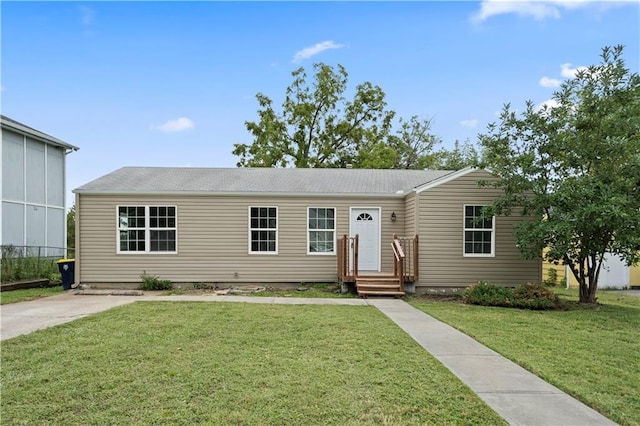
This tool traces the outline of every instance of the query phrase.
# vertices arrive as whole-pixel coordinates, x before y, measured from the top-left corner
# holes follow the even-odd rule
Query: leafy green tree
[[[480,160],[480,156],[474,145],[467,139],[461,144],[457,139],[454,143],[454,147],[451,151],[444,149],[438,153],[438,167],[447,170],[458,170],[468,166],[474,166],[478,164]]]
[[[407,121],[399,120],[400,129],[394,135],[390,135],[388,139],[388,144],[396,152],[396,159],[393,168],[404,169],[432,169],[438,167],[438,155],[435,150],[436,145],[441,144],[441,140],[431,132],[432,119],[421,119],[417,116],[413,116]]]
[[[434,147],[442,141],[431,132],[431,119],[421,119],[417,116],[413,116],[408,120],[398,119],[399,129],[392,133],[389,128],[386,138],[379,137],[372,142],[367,141],[362,145],[354,162],[357,167],[364,168],[410,169],[431,169],[438,168],[440,156]]]
[[[630,265],[640,260],[640,77],[626,68],[622,58],[623,46],[603,48],[600,63],[578,72],[575,78],[565,81],[553,97],[558,106],[539,108],[529,101],[521,114],[512,111],[510,105],[505,105],[498,124],[490,124],[487,134],[480,136],[485,165],[499,177],[494,185],[504,190],[503,195],[495,201],[489,210],[497,214],[510,214],[520,207],[523,214],[532,216],[533,220],[518,226],[515,232],[522,254],[528,258],[538,257],[546,247],[546,259],[557,264],[561,262],[568,266],[579,283],[580,302],[593,304],[605,253],[609,252],[620,256]]]
[[[314,64],[313,82],[309,80],[304,67],[292,72],[293,82],[286,90],[285,99],[279,113],[274,109],[272,99],[261,93],[256,95],[260,108],[258,112],[259,120],[245,122],[246,128],[253,136],[254,141],[250,145],[239,143],[234,145],[233,154],[240,158],[237,166],[272,167],[344,167],[358,160],[358,154],[362,146],[374,146],[385,139],[388,133],[394,113],[386,109],[385,94],[381,88],[368,82],[357,85],[352,101],[345,99],[348,75],[344,67],[338,65],[337,69],[325,64]]]
[[[67,248],[71,249],[75,249],[75,239],[76,231],[75,226],[76,208],[74,204],[67,213],[66,219],[67,225],[67,234],[66,238],[67,244]]]

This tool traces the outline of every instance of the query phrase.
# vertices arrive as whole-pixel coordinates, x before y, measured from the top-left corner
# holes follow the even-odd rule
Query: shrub
[[[140,286],[141,290],[151,291],[158,290],[168,290],[172,289],[173,285],[170,280],[164,280],[159,278],[161,277],[146,274],[146,271],[141,274],[142,283]]]
[[[528,283],[517,287],[513,290],[515,298],[514,306],[521,307],[521,308],[538,310],[543,309],[553,309],[558,307],[560,303],[559,299],[553,292],[541,285]]]
[[[554,293],[543,286],[538,284],[527,284],[512,288],[503,287],[484,282],[480,282],[467,288],[463,293],[463,298],[466,303],[487,306],[491,306],[510,307],[536,310],[555,309],[560,306],[560,301]]]
[[[467,303],[488,306],[511,306],[514,298],[513,291],[509,288],[502,287],[481,281],[469,287],[462,293],[464,301]]]
[[[549,268],[547,271],[547,277],[544,281],[545,286],[556,286],[558,283],[558,275],[557,270],[553,268]]]

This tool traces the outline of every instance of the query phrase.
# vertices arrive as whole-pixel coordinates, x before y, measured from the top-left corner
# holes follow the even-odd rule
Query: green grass
[[[503,308],[475,306],[434,300],[411,299],[411,304],[438,319],[455,327],[587,404],[616,422],[626,425],[640,424],[640,298],[609,291],[598,291],[598,300],[602,305],[586,307],[571,302],[567,311],[533,311]],[[556,293],[573,302],[578,300],[577,290],[554,289]]]
[[[63,292],[62,285],[54,287],[48,287],[13,290],[0,292],[0,304],[5,304],[14,303],[32,300],[44,297],[52,296]]]
[[[300,424],[343,425],[370,424],[504,424],[503,420],[446,369],[382,314],[371,306],[303,306],[192,302],[138,302],[69,323],[5,341],[2,346],[2,393],[1,416],[3,424],[232,424],[243,425]]]

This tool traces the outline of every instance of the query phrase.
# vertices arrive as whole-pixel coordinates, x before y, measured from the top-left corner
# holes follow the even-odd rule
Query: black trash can
[[[75,265],[75,259],[60,259],[57,263],[62,279],[63,290],[70,290],[75,279],[74,275]]]

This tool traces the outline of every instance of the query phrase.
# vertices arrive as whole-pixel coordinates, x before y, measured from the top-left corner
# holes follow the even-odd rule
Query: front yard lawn
[[[193,302],[138,302],[66,324],[5,341],[2,345],[2,400],[0,415],[4,424],[323,424],[504,424],[503,420],[448,371],[380,312],[369,306],[304,306]]]
[[[48,287],[13,290],[0,292],[0,304],[4,304],[22,302],[55,295],[63,292],[62,286],[55,287]]]
[[[602,305],[591,307],[582,307],[574,303],[567,311],[536,311],[476,306],[418,298],[411,299],[410,303],[434,317],[455,327],[592,407],[614,421],[626,425],[640,425],[640,298],[614,292],[598,291],[598,300]],[[577,301],[577,289],[567,290],[554,290],[566,299]]]

